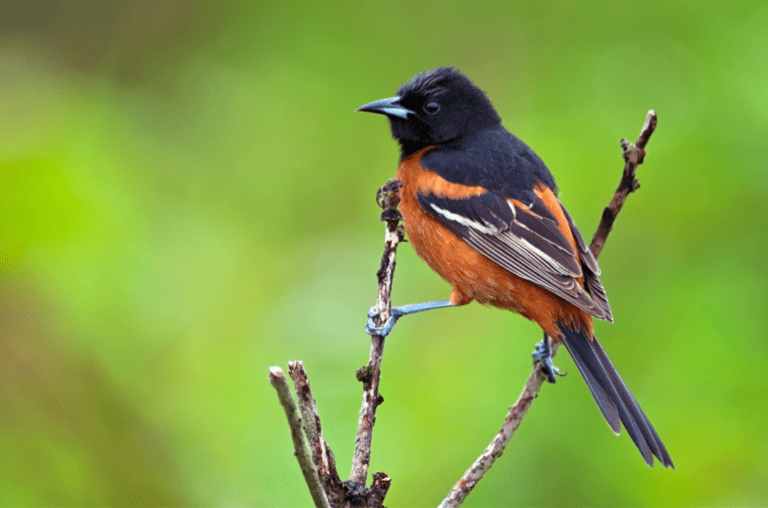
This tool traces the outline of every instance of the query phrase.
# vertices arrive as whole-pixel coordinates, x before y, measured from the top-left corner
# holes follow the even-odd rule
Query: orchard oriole
[[[648,465],[653,465],[655,455],[664,466],[674,467],[663,442],[593,335],[592,316],[612,322],[612,313],[599,277],[599,265],[558,197],[554,178],[541,159],[523,142],[506,130],[487,96],[458,70],[445,67],[419,74],[399,89],[396,96],[366,104],[358,110],[387,115],[394,137],[402,148],[397,177],[402,183],[400,206],[408,239],[419,256],[453,288],[450,299],[394,308],[390,320],[378,329],[370,318],[366,331],[386,336],[400,316],[431,309],[469,304],[472,300],[517,312],[539,324],[546,336],[533,355],[543,363],[550,381],[555,382],[549,338],[564,343],[612,430],[619,434],[622,422]]]

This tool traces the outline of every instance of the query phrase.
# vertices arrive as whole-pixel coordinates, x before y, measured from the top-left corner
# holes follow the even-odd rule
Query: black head
[[[372,102],[361,107],[357,110],[385,114],[389,118],[393,135],[401,144],[404,157],[426,146],[448,143],[483,129],[500,124],[500,119],[486,95],[465,76],[454,68],[442,67],[432,71],[420,73],[399,89],[397,96]]]

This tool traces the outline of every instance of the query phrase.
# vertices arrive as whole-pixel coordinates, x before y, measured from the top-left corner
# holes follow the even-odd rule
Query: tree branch
[[[358,488],[365,488],[370,458],[373,427],[375,423],[376,408],[384,401],[378,392],[384,343],[384,337],[374,334],[371,339],[371,346],[368,364],[357,371],[357,379],[363,383],[363,393],[356,441],[349,483]],[[379,219],[386,222],[384,253],[378,273],[378,294],[375,308],[378,313],[374,318],[378,327],[388,320],[391,314],[391,291],[394,271],[396,263],[395,258],[397,247],[404,237],[403,231],[399,224],[402,216],[397,209],[400,200],[399,193],[402,183],[392,178],[377,192],[377,201],[384,210]]]
[[[316,507],[330,508],[329,501],[320,483],[317,470],[311,458],[309,446],[303,432],[301,420],[298,410],[281,367],[273,366],[270,370],[269,378],[272,385],[276,390],[280,403],[284,409],[289,425],[294,446],[294,451]]]
[[[298,400],[298,404],[302,417],[301,421],[302,427],[312,453],[312,459],[315,466],[321,483],[333,506],[340,506],[345,498],[345,489],[336,469],[335,458],[327,443],[323,439],[321,423],[314,398],[312,394],[308,378],[304,369],[303,362],[299,361],[288,362],[289,373],[294,383]]]
[[[640,185],[635,176],[637,166],[643,162],[645,154],[645,147],[657,124],[657,116],[654,110],[649,110],[637,141],[634,145],[630,143],[625,139],[621,140],[625,165],[619,185],[610,203],[604,210],[600,223],[591,243],[590,247],[595,257],[599,257],[607,237],[611,230],[618,214],[621,210],[627,196],[638,189]]]
[[[380,472],[374,473],[371,488],[365,488],[370,459],[372,435],[376,409],[384,401],[378,390],[384,341],[384,337],[373,335],[369,363],[357,371],[357,379],[363,382],[363,393],[358,430],[350,480],[344,483],[340,480],[336,467],[334,455],[322,436],[322,429],[316,405],[302,361],[289,362],[289,373],[293,379],[301,413],[301,418],[282,371],[279,367],[271,367],[270,379],[286,412],[297,457],[316,506],[329,506],[329,499],[333,506],[349,508],[364,507],[381,507],[392,480],[385,474]],[[400,182],[392,178],[377,194],[377,201],[384,210],[380,219],[386,222],[384,254],[377,275],[379,283],[374,319],[380,325],[391,316],[391,291],[397,245],[404,240],[404,233],[398,222],[403,218],[398,211]]]
[[[532,371],[517,402],[510,408],[501,429],[488,446],[453,488],[439,506],[443,508],[454,508],[460,505],[497,458],[501,456],[509,441],[519,426],[546,379],[540,362],[536,361]],[[600,223],[590,245],[591,252],[598,258],[608,236],[628,194],[638,189],[639,185],[635,177],[637,166],[642,163],[645,155],[644,149],[657,124],[657,114],[653,110],[649,111],[637,142],[633,145],[624,139],[621,140],[625,165],[619,185],[609,205],[605,208]],[[556,354],[558,343],[552,340],[552,357]]]

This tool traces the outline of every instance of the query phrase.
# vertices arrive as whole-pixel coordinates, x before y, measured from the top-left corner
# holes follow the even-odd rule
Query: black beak
[[[358,108],[357,111],[369,112],[376,113],[407,119],[408,114],[415,114],[415,113],[399,104],[400,97],[396,96],[394,97],[379,100],[369,103]]]

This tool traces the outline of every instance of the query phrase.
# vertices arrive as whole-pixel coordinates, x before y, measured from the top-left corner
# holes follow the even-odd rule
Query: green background
[[[267,380],[268,366],[304,359],[341,475],[348,477],[361,393],[354,371],[367,361],[369,342],[362,328],[375,295],[383,232],[374,201],[375,190],[394,174],[399,153],[383,117],[354,113],[362,103],[389,96],[417,72],[443,65],[456,65],[489,94],[508,128],[537,150],[558,179],[562,200],[588,239],[617,184],[622,164],[618,140],[636,138],[648,108],[657,110],[660,122],[638,174],[643,188],[629,198],[600,260],[616,323],[596,323],[598,336],[668,446],[678,470],[646,467],[627,435],[613,437],[566,353],[555,362],[571,374],[543,390],[504,455],[469,497],[466,506],[768,506],[766,223],[768,218],[768,8],[764,2],[414,2],[338,3],[133,1],[38,2],[0,0],[0,504],[7,506],[303,506],[311,503],[294,457],[284,415]],[[530,371],[530,352],[541,331],[519,316],[475,305],[405,318],[387,340],[371,470],[392,476],[388,506],[435,506],[491,439]],[[393,299],[398,304],[446,298],[450,289],[404,245],[399,254]]]

